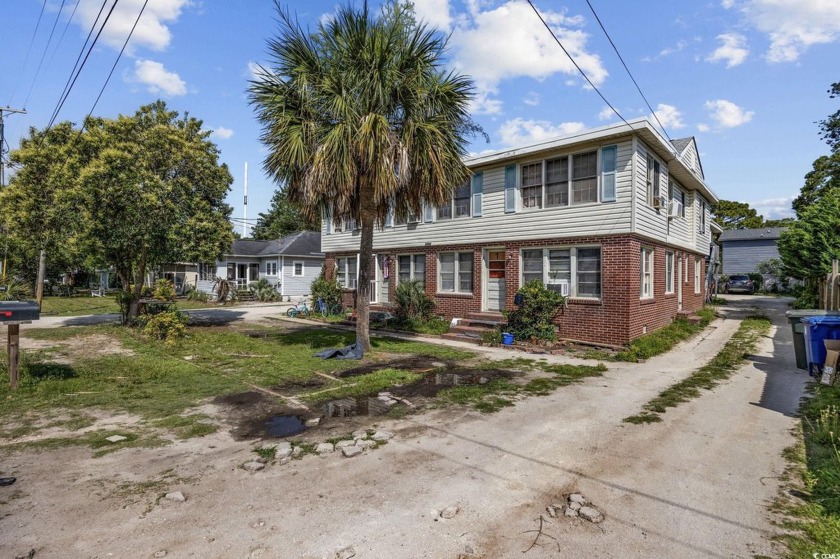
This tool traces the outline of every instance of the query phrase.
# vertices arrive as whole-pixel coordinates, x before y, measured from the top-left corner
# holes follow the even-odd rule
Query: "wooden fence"
[[[827,274],[825,278],[821,279],[819,285],[820,307],[828,311],[835,311],[840,310],[840,263],[835,259],[832,263],[832,269],[831,273]]]

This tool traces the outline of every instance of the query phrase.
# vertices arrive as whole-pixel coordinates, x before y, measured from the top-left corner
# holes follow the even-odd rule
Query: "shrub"
[[[171,345],[186,335],[186,329],[187,319],[185,315],[179,311],[176,310],[172,311],[167,311],[152,315],[146,315],[144,318],[143,333],[147,336],[151,338],[164,341],[167,345]]]
[[[126,324],[131,304],[137,300],[133,290],[130,285],[128,290],[124,289],[117,292],[115,296],[115,299],[120,309],[122,323]]]
[[[320,298],[326,305],[326,309],[331,309],[340,308],[342,303],[342,293],[341,288],[336,280],[328,281],[325,277],[323,266],[321,273],[317,279],[313,281],[310,288],[313,304],[317,303]]]
[[[153,294],[153,298],[162,301],[172,301],[175,297],[176,294],[173,282],[167,279],[158,279],[155,283]]]
[[[514,335],[517,339],[530,341],[539,340],[546,340],[553,341],[556,337],[556,330],[553,319],[560,308],[565,304],[566,298],[554,291],[547,289],[540,280],[532,280],[519,289],[517,294],[522,296],[524,302],[515,311],[504,311],[507,322],[506,330]]]
[[[265,278],[261,278],[256,282],[252,282],[249,287],[250,290],[258,301],[265,302],[271,302],[278,301],[281,297],[273,285]]]
[[[431,318],[435,305],[434,301],[427,296],[419,280],[413,280],[405,282],[400,282],[397,286],[395,294],[395,313],[398,319],[402,321],[411,320],[427,321]]]
[[[5,286],[0,286],[0,301],[12,301],[21,300],[31,296],[31,290],[28,285],[15,279],[9,279]]]
[[[762,274],[756,273],[751,273],[747,275],[752,282],[755,292],[764,292],[764,278]]]
[[[216,294],[216,301],[224,304],[235,301],[237,297],[237,287],[235,282],[222,277],[216,277],[214,281],[213,290]]]
[[[186,299],[190,301],[205,302],[209,301],[209,296],[207,292],[201,291],[191,285],[186,292]]]

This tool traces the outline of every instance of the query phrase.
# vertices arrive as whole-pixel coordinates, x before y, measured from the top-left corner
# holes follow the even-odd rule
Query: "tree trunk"
[[[369,330],[369,310],[371,295],[371,281],[375,276],[375,267],[372,255],[373,233],[374,228],[375,212],[374,200],[372,195],[362,194],[361,199],[360,217],[361,225],[361,233],[359,259],[358,263],[359,269],[359,279],[357,289],[357,343],[365,353],[371,350]]]
[[[43,295],[43,287],[44,283],[46,254],[44,247],[40,251],[36,285],[36,302],[40,310],[42,305]]]
[[[142,294],[143,284],[144,286],[147,255],[147,247],[143,245],[141,252],[141,256],[137,271],[137,275],[135,278],[133,296],[129,306],[128,319],[135,319],[139,314],[139,300]]]

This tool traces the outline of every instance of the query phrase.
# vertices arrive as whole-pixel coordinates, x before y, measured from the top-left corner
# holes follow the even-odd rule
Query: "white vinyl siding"
[[[564,283],[569,284],[569,296],[579,298],[601,298],[601,254],[600,247],[574,247],[566,248],[558,247],[556,248],[545,248],[525,249],[521,250],[521,270],[520,285],[535,280],[539,280],[550,289],[561,292],[560,285]]]
[[[647,248],[640,249],[640,279],[641,283],[640,298],[647,299],[654,297],[654,250]]]
[[[438,292],[445,293],[458,293],[471,294],[473,287],[473,252],[464,252],[456,253],[452,253],[443,253],[439,254],[438,270]]]
[[[667,251],[665,255],[666,256],[665,261],[665,293],[671,294],[675,292],[675,254],[671,251]]]

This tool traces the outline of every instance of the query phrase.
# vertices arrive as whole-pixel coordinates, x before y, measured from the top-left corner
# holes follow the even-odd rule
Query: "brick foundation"
[[[514,309],[514,297],[519,287],[520,252],[522,248],[583,245],[601,245],[601,280],[602,294],[599,300],[569,299],[567,307],[560,311],[555,321],[561,338],[613,345],[621,345],[672,322],[678,311],[677,291],[682,284],[683,311],[701,310],[705,297],[705,256],[652,241],[634,235],[614,235],[481,244],[457,244],[429,247],[409,247],[377,254],[390,254],[389,291],[393,297],[396,287],[396,254],[426,254],[425,278],[426,292],[436,303],[436,312],[448,318],[464,317],[469,313],[482,311],[482,286],[483,248],[504,248],[506,255],[506,285],[505,308]],[[473,294],[437,293],[437,253],[473,251]],[[640,251],[642,247],[654,249],[654,298],[640,300]],[[665,251],[675,252],[674,293],[666,294]],[[326,255],[326,269],[331,278],[334,273],[335,257],[355,253],[331,253]],[[694,293],[694,259],[700,260],[700,293]],[[344,290],[343,301],[346,306],[355,306],[355,290]],[[683,273],[679,273],[679,261],[683,261]]]

